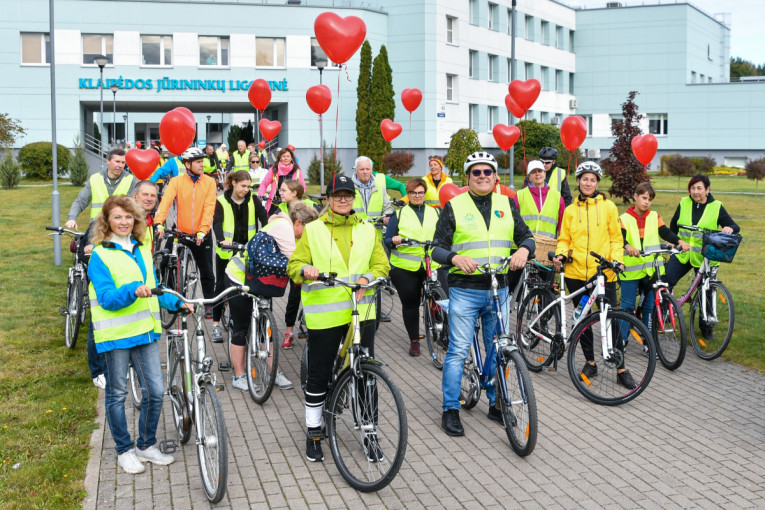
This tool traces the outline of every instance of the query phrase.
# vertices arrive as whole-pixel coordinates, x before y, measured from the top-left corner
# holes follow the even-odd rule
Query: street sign
[[[198,139],[197,144],[198,146],[202,147],[206,146],[206,140],[204,139]]]
[[[437,115],[438,118],[445,118],[445,112],[438,112]]]

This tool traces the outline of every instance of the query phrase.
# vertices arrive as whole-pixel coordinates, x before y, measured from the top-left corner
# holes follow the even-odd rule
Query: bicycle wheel
[[[547,360],[552,354],[554,343],[549,340],[559,333],[561,326],[560,311],[558,307],[553,307],[540,317],[540,312],[557,299],[549,291],[540,288],[530,290],[522,302],[517,317],[516,326],[518,346],[523,359],[530,371],[538,372],[551,363]],[[556,345],[555,350],[559,361],[563,357],[565,346]],[[533,328],[536,333],[532,333],[529,328],[530,323],[539,317]],[[540,338],[543,334],[546,338]]]
[[[128,372],[128,379],[130,390],[131,395],[133,400],[133,405],[136,409],[140,409],[142,401],[142,393],[138,376],[134,368],[130,362]]]
[[[199,279],[199,271],[195,260],[189,249],[184,249],[184,254],[181,260],[184,260],[184,264],[182,268],[182,279],[179,281],[183,282],[182,288],[179,292],[187,298],[190,299],[195,299],[198,293]]]
[[[261,310],[255,325],[251,326],[246,358],[246,372],[250,396],[257,403],[261,405],[265,403],[270,396],[274,386],[278,365],[279,345],[273,340],[278,337],[274,316],[270,310]]]
[[[306,339],[308,335],[307,327],[305,320],[305,315],[301,304],[301,306],[297,318],[296,322],[297,338],[302,339]]]
[[[436,302],[448,299],[444,291],[439,287],[433,287],[431,290],[431,295],[424,297],[422,306],[423,320],[426,340],[433,365],[438,369],[442,369],[449,343],[448,338],[449,331],[448,326],[448,312]]]
[[[67,288],[67,300],[65,312],[65,346],[70,349],[74,349],[77,339],[81,322],[80,319],[82,308],[82,287],[78,277],[73,276],[70,281]]]
[[[715,281],[710,284],[710,288],[707,294],[707,312],[705,321],[700,309],[701,305],[702,290],[698,291],[691,305],[689,321],[689,332],[692,345],[698,356],[705,360],[712,360],[720,356],[728,346],[732,337],[735,319],[735,312],[733,299],[728,289],[722,282]]]
[[[186,393],[184,389],[183,366],[183,355],[177,351],[176,340],[168,338],[169,347],[168,358],[171,362],[169,376],[169,393],[173,414],[174,424],[181,444],[185,444],[190,439],[191,433],[191,418]]]
[[[197,448],[199,467],[205,493],[210,502],[217,503],[221,501],[226,491],[228,468],[228,457],[226,428],[222,408],[214,386],[210,383],[205,383],[201,385],[197,406],[197,427],[198,443]]]
[[[522,355],[517,349],[500,354],[501,362],[501,375],[504,379],[507,392],[504,399],[499,377],[497,380],[496,397],[501,409],[508,438],[515,453],[522,457],[529,455],[534,449],[536,444],[538,427],[536,401],[531,378]]]
[[[172,290],[179,291],[177,284],[179,274],[179,269],[176,264],[170,264],[167,257],[159,257],[159,262],[154,264],[159,268],[159,283]],[[177,313],[171,311],[161,307],[160,312],[160,316],[163,328],[167,329],[171,327],[175,321]]]
[[[613,406],[623,404],[633,399],[643,392],[648,385],[654,373],[656,360],[656,350],[652,336],[642,322],[632,315],[622,311],[610,309],[607,314],[605,330],[601,330],[600,314],[596,311],[581,319],[571,334],[568,356],[568,367],[570,377],[578,391],[589,400],[597,404]],[[598,372],[590,377],[585,376],[581,371],[587,361],[580,344],[587,345],[588,341],[593,338],[594,357]],[[626,367],[637,384],[636,388],[630,389],[620,384],[617,378],[617,368]],[[601,337],[606,334],[613,334],[614,353],[607,359],[603,359],[601,343]],[[622,354],[616,347],[620,342],[620,321],[627,321],[629,329],[628,343]]]
[[[308,358],[309,354],[308,349],[308,342],[306,342],[304,346],[303,352],[301,358],[300,373],[300,377],[301,387],[304,393],[306,388],[308,368]]]
[[[229,332],[232,326],[228,301],[226,301],[217,306],[222,306],[222,312],[220,322],[223,328],[227,332]]]
[[[659,289],[659,304],[653,310],[651,326],[658,357],[663,366],[669,370],[676,370],[682,363],[685,356],[687,337],[687,331],[683,312],[675,297],[667,289]]]
[[[474,362],[473,358],[472,347],[463,367],[463,373],[461,381],[461,388],[459,398],[461,407],[467,410],[471,409],[476,406],[480,398],[482,389],[481,389],[478,369]]]
[[[405,457],[408,434],[407,416],[403,400],[399,391],[382,368],[369,362],[361,362],[360,367],[360,377],[354,377],[351,370],[344,371],[331,393],[325,413],[330,450],[337,467],[343,477],[355,489],[364,492],[377,491],[387,486],[397,474]]]

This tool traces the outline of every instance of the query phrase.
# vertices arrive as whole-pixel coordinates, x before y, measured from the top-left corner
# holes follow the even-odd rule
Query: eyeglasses
[[[548,161],[542,160],[542,163],[548,165],[546,164],[551,164],[555,162],[553,161]]]
[[[250,160],[250,163],[257,163],[261,162],[257,159],[252,159],[254,160]]]
[[[409,192],[408,195],[415,196],[421,196],[425,195],[426,192],[424,191],[411,191],[413,192]]]
[[[332,196],[333,200],[337,201],[338,202],[348,202],[352,201],[355,197],[355,195],[347,194],[336,194]]]
[[[488,177],[493,175],[494,171],[493,169],[474,169],[470,171],[474,177],[480,177],[483,173],[483,176]]]

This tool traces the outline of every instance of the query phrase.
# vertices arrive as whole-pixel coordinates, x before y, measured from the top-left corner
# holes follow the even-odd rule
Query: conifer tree
[[[372,52],[370,43],[366,40],[362,46],[361,50],[359,76],[357,86],[356,137],[358,155],[365,155],[368,151],[370,147],[369,138],[370,90],[372,70]]]
[[[374,59],[372,73],[370,95],[370,111],[368,123],[371,143],[368,151],[365,155],[371,158],[374,164],[373,168],[378,171],[383,171],[382,160],[383,156],[391,151],[391,144],[384,139],[380,131],[380,124],[383,119],[388,118],[393,120],[395,109],[394,92],[392,82],[392,71],[389,63],[386,46],[382,45],[378,56]]]

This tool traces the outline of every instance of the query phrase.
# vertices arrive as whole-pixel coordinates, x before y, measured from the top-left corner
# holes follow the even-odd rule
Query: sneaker
[[[281,347],[283,349],[290,349],[293,347],[294,337],[292,332],[285,332],[283,344],[282,342]]]
[[[487,416],[490,420],[497,422],[504,426],[504,421],[502,413],[495,405],[489,407],[489,410]]]
[[[580,379],[584,376],[585,378],[590,379],[598,375],[598,370],[597,365],[592,365],[586,362],[580,373]]]
[[[213,309],[214,308],[210,305],[205,305],[205,319],[212,319]]]
[[[442,427],[448,436],[464,436],[464,430],[459,415],[459,409],[451,409],[444,412],[442,416]]]
[[[391,318],[389,314],[385,313],[381,313],[380,316],[380,322],[387,322],[385,323],[391,322]]]
[[[306,457],[308,461],[313,462],[320,462],[324,460],[324,457],[321,446],[321,439],[317,437],[317,438],[308,437],[306,441]]]
[[[631,390],[637,388],[637,384],[631,376],[630,372],[626,369],[625,371],[617,374],[617,382],[621,385]]]
[[[105,389],[106,385],[105,376],[104,374],[101,374],[96,377],[92,379],[95,386],[101,389]]]
[[[293,388],[293,383],[286,378],[281,369],[278,369],[275,380],[275,385],[281,389],[285,390]]]
[[[174,457],[171,455],[163,453],[154,445],[144,450],[135,449],[136,455],[139,461],[145,462],[149,462],[153,464],[163,466],[171,464],[175,461]]]
[[[132,449],[122,454],[118,455],[118,464],[127,474],[139,474],[145,472],[145,465],[136,457],[135,449]]]
[[[232,384],[232,388],[245,392],[249,391],[248,383],[246,379],[245,375],[238,377],[234,377]]]
[[[375,463],[380,462],[384,460],[384,455],[381,449],[376,434],[371,436],[364,437],[363,444],[364,450],[369,461]]]
[[[419,339],[413,339],[415,340],[411,340],[410,344],[409,355],[413,357],[415,357],[420,356],[421,352],[420,351],[420,346]]]
[[[220,325],[214,325],[212,329],[212,333],[211,338],[212,343],[223,343],[223,336],[222,331]]]

